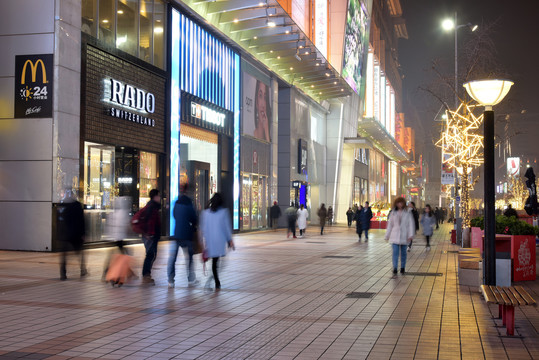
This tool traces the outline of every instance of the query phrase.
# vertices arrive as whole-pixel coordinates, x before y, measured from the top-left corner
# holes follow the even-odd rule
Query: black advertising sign
[[[15,92],[14,96],[15,114],[15,118],[48,118],[52,117],[53,104],[52,100],[53,88],[53,54],[45,54],[43,55],[17,55],[15,58]]]
[[[307,147],[307,143],[304,139],[299,139],[298,142],[298,173],[300,174],[307,175],[308,170],[307,169],[308,154]]]

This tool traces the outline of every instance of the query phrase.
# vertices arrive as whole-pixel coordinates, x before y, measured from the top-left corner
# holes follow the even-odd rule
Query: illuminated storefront
[[[129,199],[132,214],[145,205],[150,200],[149,191],[154,188],[164,190],[164,179],[163,174],[165,155],[165,93],[166,73],[143,62],[121,51],[104,47],[101,41],[83,34],[82,57],[83,64],[81,94],[81,141],[79,199],[84,206],[87,229],[86,242],[95,242],[110,239],[108,224],[117,197],[125,197]],[[139,237],[135,234],[131,234],[135,238]]]
[[[239,229],[240,187],[240,56],[223,42],[206,29],[177,9],[172,8],[170,29],[171,33],[170,56],[170,197],[170,201],[173,205],[179,196],[179,188],[182,181],[189,183],[190,192],[198,211],[202,210],[213,193],[217,191],[223,194],[227,206],[231,210],[234,229]],[[170,232],[174,230],[174,218],[170,216]]]

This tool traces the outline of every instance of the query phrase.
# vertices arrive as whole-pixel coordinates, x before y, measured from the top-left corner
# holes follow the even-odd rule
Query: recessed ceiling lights
[[[233,21],[234,23],[238,23],[239,21],[236,17]]]
[[[304,55],[305,53],[305,55],[309,55],[309,51],[305,51]]]
[[[109,20],[108,19],[104,19],[103,21],[102,19],[102,23],[109,23]]]
[[[337,82],[338,81],[334,81],[333,85],[334,83],[336,86]]]
[[[311,88],[314,88],[314,85],[311,85]]]
[[[291,72],[294,68],[292,67],[290,67]]]
[[[330,73],[325,73],[325,74],[328,78],[330,75]]]
[[[282,57],[278,56],[277,55],[277,59],[280,59]]]
[[[287,30],[286,29],[285,34],[289,34],[290,32],[291,31]]]
[[[122,14],[125,12],[122,10],[118,10],[117,12],[118,14]]]
[[[256,36],[253,37],[254,41],[255,40],[259,38]]]
[[[270,53],[273,53],[273,50],[270,50]]]
[[[320,64],[318,63],[316,63],[316,66],[320,66]]]
[[[268,21],[267,24],[268,27],[276,27],[276,23],[273,21]]]

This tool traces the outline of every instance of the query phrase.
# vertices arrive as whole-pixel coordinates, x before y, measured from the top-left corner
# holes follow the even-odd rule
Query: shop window
[[[99,0],[99,15],[98,19],[99,25],[98,38],[108,45],[115,46],[115,33],[116,11],[116,5],[114,0]]]
[[[268,192],[267,181],[267,177],[262,175],[247,173],[243,173],[242,178],[242,196],[241,201],[243,222],[242,225],[242,230],[257,229],[266,227],[268,223],[268,211],[269,205],[267,197]]]
[[[85,142],[84,159],[84,203],[86,208],[93,209],[110,209],[112,206],[112,200],[114,196],[114,187],[115,182],[114,177],[114,161],[115,151],[114,147],[97,144],[95,143]]]
[[[140,152],[140,165],[139,172],[140,176],[139,187],[139,208],[142,208],[150,200],[149,193],[151,189],[158,188],[158,163],[157,154],[150,153],[146,152]]]
[[[97,14],[97,0],[88,0],[82,2],[82,8],[81,10],[82,14],[82,18],[81,31],[93,36],[97,38],[97,28],[96,24]]]
[[[82,22],[81,31],[96,37],[105,44],[116,47],[147,62],[155,65],[163,69],[165,68],[166,6],[163,0],[82,0]]]

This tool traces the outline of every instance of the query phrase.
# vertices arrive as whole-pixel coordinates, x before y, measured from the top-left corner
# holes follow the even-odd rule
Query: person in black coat
[[[85,259],[83,250],[85,230],[85,224],[83,208],[82,204],[76,200],[73,190],[69,189],[65,191],[64,197],[58,207],[58,234],[61,245],[60,280],[67,280],[67,274],[66,270],[67,264],[67,258],[68,252],[73,251],[80,256],[80,276],[83,277],[88,274],[85,263]]]
[[[194,285],[197,283],[193,260],[195,242],[199,240],[195,236],[198,223],[198,218],[192,200],[186,195],[188,188],[188,184],[182,184],[181,195],[176,202],[173,212],[175,223],[175,228],[171,251],[167,266],[168,280],[169,287],[172,288],[175,286],[175,264],[180,246],[184,251],[188,258],[187,265],[188,285]]]
[[[408,207],[411,212],[413,216],[415,228],[415,232],[417,232],[419,229],[419,214],[416,207],[414,202],[410,202]],[[412,246],[413,241],[412,239],[408,245],[408,251],[410,251]]]
[[[350,228],[354,217],[354,212],[351,207],[350,207],[346,213],[347,217],[348,228],[349,226]]]
[[[272,225],[273,230],[276,230],[278,226],[278,220],[281,215],[281,210],[276,200],[273,205],[270,209],[271,227]]]
[[[508,203],[507,208],[504,212],[503,215],[507,217],[514,217],[518,218],[518,214],[516,210],[512,208],[512,205]]]
[[[369,205],[369,202],[365,202],[365,206],[359,211],[360,228],[360,232],[358,232],[359,237],[359,241],[361,241],[361,238],[362,232],[365,232],[365,242],[369,241],[368,240],[368,232],[370,228],[370,222],[373,216],[372,211]]]

